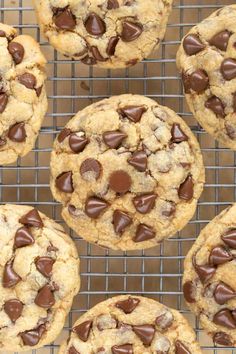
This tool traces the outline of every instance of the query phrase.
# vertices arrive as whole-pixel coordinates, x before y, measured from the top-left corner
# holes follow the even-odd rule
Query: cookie
[[[226,147],[236,150],[236,5],[231,5],[223,8],[215,12],[209,17],[190,30],[183,40],[177,55],[177,65],[182,74],[183,81],[186,98],[190,109],[200,124],[205,130]]]
[[[73,297],[77,294],[80,285],[79,270],[79,261],[76,248],[70,237],[66,235],[62,227],[41,213],[29,206],[3,205],[0,208],[0,327],[0,352],[13,351],[24,351],[37,348],[50,343],[55,339],[62,329],[68,312],[72,304]]]
[[[185,260],[184,268],[183,285],[184,296],[190,308],[200,319],[201,324],[206,331],[210,334],[216,345],[236,347],[236,294],[235,273],[236,241],[236,203],[222,212],[207,225],[202,231],[189,252]]]
[[[160,45],[165,33],[168,17],[171,10],[172,0],[95,0],[91,1],[87,0],[35,0],[34,2],[40,25],[43,32],[53,47],[66,56],[74,59],[81,60],[84,64],[91,65],[95,65],[104,68],[121,68],[131,66],[145,58],[156,48]]]
[[[194,354],[201,353],[199,345],[196,341],[194,332],[184,317],[178,311],[170,309],[152,299],[136,296],[123,295],[112,298],[100,303],[81,316],[74,326],[67,342],[63,343],[59,351],[59,354],[127,354],[138,354],[159,353]]]
[[[96,103],[79,112],[71,119],[55,141],[51,157],[51,189],[55,199],[63,204],[62,216],[68,225],[87,241],[116,250],[122,250],[143,249],[157,245],[160,241],[174,234],[185,226],[194,213],[198,199],[203,189],[204,177],[204,170],[200,148],[194,136],[184,121],[171,110],[146,97],[128,94],[114,97]]]
[[[44,72],[46,61],[40,50],[39,46],[32,37],[25,35],[17,35],[16,29],[0,23],[0,68],[1,72],[0,89],[0,165],[5,165],[14,162],[20,156],[26,155],[33,147],[47,109],[47,99],[45,89],[45,81],[46,77]]]

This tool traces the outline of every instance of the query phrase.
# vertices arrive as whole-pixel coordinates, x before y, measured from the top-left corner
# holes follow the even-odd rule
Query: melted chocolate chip
[[[7,105],[8,101],[8,97],[6,93],[0,93],[0,113],[3,113]]]
[[[97,62],[97,60],[93,57],[88,56],[90,55],[86,55],[85,57],[81,59],[81,62],[86,65],[95,65]]]
[[[130,216],[126,213],[120,210],[115,210],[113,214],[113,221],[114,229],[117,234],[120,234],[124,232],[127,226],[128,227],[132,222],[132,220]]]
[[[114,36],[110,38],[107,46],[106,52],[109,56],[113,56],[115,53],[116,47],[119,41],[120,37],[118,36]]]
[[[225,30],[218,33],[211,38],[209,42],[210,44],[223,51],[226,51],[231,33],[227,30]]]
[[[194,190],[194,186],[193,182],[192,177],[190,174],[180,186],[178,190],[178,194],[179,198],[186,201],[190,201],[193,197]]]
[[[133,330],[137,336],[138,336],[145,346],[150,346],[154,337],[155,333],[155,327],[152,325],[139,325],[137,326],[132,326]]]
[[[119,8],[119,4],[117,0],[108,0],[107,5],[107,9],[110,10]]]
[[[134,243],[135,241],[136,243],[146,241],[155,238],[155,234],[154,230],[150,227],[144,224],[139,224],[137,228],[135,237],[133,239]]]
[[[229,335],[223,332],[218,332],[214,334],[213,339],[214,343],[219,345],[226,346],[232,346],[233,344]]]
[[[158,328],[158,330],[164,331],[168,329],[168,328],[172,326],[174,319],[174,317],[171,311],[166,309],[165,312],[160,315],[156,318],[155,323]]]
[[[48,278],[50,278],[52,274],[52,271],[53,265],[55,262],[55,260],[50,257],[39,257],[35,260],[35,264],[38,271],[44,276]]]
[[[183,41],[183,46],[185,51],[187,55],[191,56],[196,54],[203,50],[205,47],[205,46],[200,39],[196,34],[190,34],[186,36]]]
[[[102,171],[102,167],[100,163],[100,162],[95,159],[91,158],[87,158],[89,159],[84,160],[81,165],[80,168],[80,173],[83,179],[88,180],[88,181],[91,179],[99,179],[100,176]]]
[[[87,342],[93,322],[91,321],[86,321],[73,328],[73,332],[77,334],[80,340],[84,341],[82,342]]]
[[[174,202],[169,202],[168,206],[164,207],[162,211],[162,215],[169,218],[170,217],[174,215],[176,211],[176,206]]]
[[[130,120],[135,123],[139,122],[141,120],[142,116],[147,110],[148,109],[144,106],[127,106],[119,109],[119,113],[121,113],[123,117],[127,117]]]
[[[14,271],[13,266],[13,262],[9,262],[5,265],[4,269],[2,281],[2,284],[4,288],[11,288],[15,286],[21,281],[21,277]]]
[[[223,264],[232,260],[233,258],[229,251],[224,247],[220,246],[219,246],[212,248],[209,258],[209,262],[214,265],[218,265]]]
[[[91,46],[91,48],[90,49],[93,56],[96,60],[96,61],[100,61],[103,62],[107,60],[107,58],[104,58],[101,54],[99,50],[96,46]]]
[[[12,57],[15,63],[16,64],[20,64],[22,61],[24,56],[25,50],[24,52],[24,48],[20,43],[14,42],[10,42],[8,46],[8,50]]]
[[[140,150],[142,151],[137,151],[133,153],[131,157],[128,159],[128,163],[134,167],[137,171],[141,172],[145,172],[147,168],[147,165],[148,161],[147,156],[145,152],[146,151]]]
[[[221,237],[225,244],[229,246],[231,248],[236,249],[236,229],[231,229],[229,230],[223,235]]]
[[[218,97],[214,96],[210,97],[205,103],[205,107],[213,111],[215,114],[220,116],[221,117],[225,117],[224,106],[222,102]]]
[[[126,344],[122,345],[116,345],[111,348],[112,352],[112,354],[133,354],[133,348],[132,344]]]
[[[175,123],[174,123],[171,130],[172,139],[171,139],[173,143],[180,143],[184,141],[187,141],[188,139],[188,138],[184,132],[182,130],[179,124]]]
[[[216,287],[214,291],[214,297],[216,302],[221,305],[225,304],[228,301],[236,297],[236,293],[233,289],[223,282],[220,282]]]
[[[143,214],[151,213],[149,212],[155,207],[155,203],[157,196],[157,195],[152,193],[148,193],[148,194],[141,195],[136,197],[133,199],[133,203],[137,211]]]
[[[213,318],[213,322],[218,325],[231,329],[235,329],[236,327],[236,323],[234,319],[230,310],[228,309],[222,309],[215,314]]]
[[[108,204],[106,201],[96,197],[91,197],[87,199],[85,206],[85,211],[86,215],[90,217],[90,218],[97,219],[105,210],[108,206]]]
[[[67,353],[72,354],[80,354],[75,348],[74,346],[73,346],[69,348],[69,352]]]
[[[6,33],[2,30],[0,30],[0,37],[6,37]]]
[[[54,17],[54,22],[56,26],[60,29],[67,30],[71,30],[75,28],[76,24],[76,18],[68,7],[67,7],[63,9],[57,9],[57,13]]]
[[[99,36],[103,35],[106,31],[106,25],[104,21],[95,13],[90,13],[85,22],[84,25],[88,33],[95,36]]]
[[[109,178],[109,187],[114,191],[117,193],[122,194],[127,193],[130,189],[132,182],[131,178],[128,174],[128,173],[122,170],[117,170],[112,173]]]
[[[35,90],[37,97],[40,97],[41,93],[42,93],[43,85],[37,88],[35,88]]]
[[[27,88],[30,89],[34,89],[37,83],[36,78],[33,74],[29,73],[25,73],[19,76],[18,77],[18,81]]]
[[[24,345],[30,346],[34,346],[38,344],[42,336],[46,330],[46,329],[45,325],[40,325],[38,328],[30,330],[31,331],[26,331],[20,334],[21,337],[23,341]]]
[[[16,299],[12,299],[5,302],[4,306],[4,310],[5,312],[9,317],[13,323],[15,323],[17,319],[21,316],[23,310],[23,306],[22,302]]]
[[[79,153],[83,151],[88,143],[89,143],[89,140],[84,136],[80,136],[75,133],[73,134],[71,134],[69,138],[69,145],[72,151],[76,153]]]
[[[124,138],[128,137],[127,136],[126,134],[122,132],[117,130],[118,131],[108,131],[104,133],[103,134],[103,140],[105,144],[109,147],[113,149],[117,149],[121,144]]]
[[[191,352],[189,350],[181,341],[177,340],[175,343],[175,354],[191,354]]]
[[[130,297],[128,299],[124,300],[118,301],[115,306],[120,309],[126,314],[129,314],[133,312],[136,308],[140,302],[140,300],[136,298]]]
[[[207,74],[204,70],[199,69],[195,71],[189,76],[189,84],[191,89],[197,93],[201,93],[204,91],[205,91],[209,84],[209,78]]]
[[[56,182],[56,186],[61,192],[68,193],[73,193],[74,189],[73,185],[72,172],[73,171],[67,171],[69,172],[64,172],[58,176],[57,175]]]
[[[64,128],[59,134],[57,140],[58,138],[58,142],[61,143],[71,134],[71,130],[67,128]]]
[[[135,40],[138,38],[139,38],[143,31],[143,27],[142,24],[138,23],[134,23],[129,21],[124,21],[122,25],[121,39],[125,42],[130,42]]]
[[[20,223],[27,226],[41,228],[43,227],[43,222],[40,216],[38,211],[36,209],[32,209],[26,214],[22,216],[19,220]]]
[[[35,304],[39,306],[40,307],[48,309],[50,308],[55,304],[55,300],[53,292],[50,285],[47,284],[39,290],[37,295],[35,299]]]
[[[8,138],[13,141],[16,142],[21,143],[25,141],[26,140],[26,136],[25,123],[21,122],[22,123],[17,123],[10,127],[8,133]]]
[[[35,241],[33,236],[30,231],[27,227],[20,227],[16,232],[14,240],[14,248],[19,248],[34,244]]]
[[[196,288],[195,284],[191,281],[188,281],[183,284],[183,292],[185,300],[189,303],[195,303],[196,301],[195,297],[196,295]]]
[[[229,81],[235,78],[236,78],[236,60],[231,58],[226,58],[228,59],[224,59],[221,65],[220,69],[221,73],[225,80]]]

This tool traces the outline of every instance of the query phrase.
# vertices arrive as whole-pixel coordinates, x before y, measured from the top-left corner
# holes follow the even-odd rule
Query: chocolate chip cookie
[[[193,354],[200,354],[201,352],[199,345],[196,341],[195,334],[184,317],[177,311],[168,308],[154,300],[142,297],[125,295],[115,297],[101,303],[92,308],[77,321],[74,326],[67,342],[63,343],[58,354],[88,354],[92,353],[97,354],[137,354],[160,353]]]
[[[68,225],[87,241],[116,250],[123,250],[142,249],[154,246],[163,239],[171,236],[184,227],[194,213],[198,199],[203,189],[204,177],[204,169],[199,145],[185,122],[171,110],[146,97],[131,94],[113,97],[99,102],[87,107],[72,118],[61,132],[55,142],[51,157],[51,189],[55,199],[63,204],[62,215]]]
[[[225,346],[236,346],[236,294],[235,271],[236,264],[235,260],[236,254],[236,204],[222,212],[204,228],[186,257],[184,266],[183,289],[185,298],[190,308],[195,314],[199,316],[201,324],[206,331],[211,335],[215,344]]]
[[[16,30],[9,26],[0,23],[0,68],[1,72],[0,85],[0,166],[14,162],[20,156],[26,155],[33,147],[47,109],[47,99],[45,89],[45,80],[46,78],[44,70],[46,61],[40,50],[39,46],[34,39],[26,35],[21,35],[17,36]]]
[[[34,2],[42,30],[50,42],[52,46],[66,56],[76,59],[80,59],[84,64],[91,65],[95,65],[105,68],[119,68],[131,66],[135,64],[148,56],[154,49],[158,47],[165,33],[168,16],[171,10],[172,0],[95,0],[91,1],[87,0],[35,0]]]
[[[66,316],[70,309],[73,298],[79,290],[80,283],[79,272],[79,261],[76,249],[70,237],[66,235],[62,227],[41,213],[29,206],[4,205],[0,207],[0,325],[0,351],[24,351],[40,347],[53,341],[63,328]]]
[[[205,130],[221,143],[227,147],[236,150],[236,5],[232,5],[223,8],[215,12],[209,17],[199,24],[191,29],[189,33],[185,36],[183,40],[177,55],[177,65],[181,72],[183,81],[186,98],[191,111]]]

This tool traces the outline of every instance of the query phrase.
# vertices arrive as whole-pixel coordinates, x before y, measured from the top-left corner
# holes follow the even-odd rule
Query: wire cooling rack
[[[180,40],[190,27],[221,6],[230,4],[233,0],[175,0],[165,39],[159,51],[149,59],[127,70],[107,71],[85,66],[77,62],[66,59],[52,49],[40,34],[32,5],[30,0],[0,0],[1,21],[14,26],[22,33],[30,34],[39,41],[48,60],[47,70],[48,76],[47,84],[49,103],[49,109],[34,150],[16,164],[0,168],[0,203],[13,203],[34,205],[63,225],[60,213],[61,206],[53,200],[49,187],[49,163],[52,144],[56,135],[74,113],[91,103],[109,96],[128,92],[146,95],[173,109],[181,115],[191,127],[200,142],[206,167],[206,183],[204,192],[198,204],[197,212],[187,227],[171,239],[152,250],[122,253],[105,250],[87,243],[69,231],[77,244],[81,260],[81,275],[82,285],[80,293],[76,298],[62,334],[53,344],[32,352],[34,354],[56,354],[61,340],[67,337],[69,329],[82,313],[109,296],[128,293],[151,297],[181,311],[194,327],[204,352],[229,352],[230,348],[214,348],[210,339],[201,329],[197,320],[187,309],[182,296],[181,281],[184,257],[202,228],[217,214],[224,208],[236,200],[236,154],[220,146],[198,126],[187,108],[175,63],[175,56]]]

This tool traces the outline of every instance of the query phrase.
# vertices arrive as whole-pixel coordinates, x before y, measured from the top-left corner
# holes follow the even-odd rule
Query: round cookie
[[[44,72],[46,61],[40,50],[39,46],[32,37],[25,35],[17,35],[16,29],[0,23],[0,68],[1,72],[0,89],[0,165],[5,165],[13,162],[20,156],[26,155],[33,147],[47,109],[47,100],[45,88],[45,81],[46,77]]]
[[[71,307],[73,298],[77,293],[80,286],[78,254],[74,244],[69,236],[64,231],[62,227],[41,213],[29,206],[3,205],[0,208],[0,329],[0,352],[12,351],[24,351],[37,348],[50,343],[55,339],[62,329],[67,315]]]
[[[196,341],[195,333],[186,320],[178,311],[170,309],[152,299],[136,296],[123,295],[112,298],[100,303],[81,316],[74,326],[68,340],[63,343],[58,354],[137,354],[160,353],[193,354],[200,354],[201,352],[199,345]]]
[[[36,10],[42,30],[52,46],[66,56],[75,59],[80,59],[84,64],[91,65],[95,65],[104,68],[121,68],[131,66],[145,58],[156,48],[160,45],[165,33],[168,17],[171,10],[172,0],[95,0],[91,1],[87,0],[34,0]]]
[[[201,324],[206,331],[211,335],[214,342],[219,345],[236,347],[236,290],[235,275],[236,265],[235,261],[236,253],[236,203],[222,212],[205,227],[200,234],[185,259],[183,282],[183,289],[185,298],[190,308],[200,319]]]
[[[236,44],[236,5],[231,5],[223,8],[215,12],[209,17],[191,29],[190,31],[184,38],[177,54],[177,66],[181,72],[187,101],[190,108],[195,117],[205,130],[221,143],[227,147],[236,150]]]
[[[160,241],[171,236],[184,227],[194,214],[197,202],[203,189],[204,177],[204,170],[200,148],[191,131],[182,119],[174,112],[166,107],[161,106],[151,99],[142,96],[129,94],[113,97],[94,104],[77,113],[68,123],[55,141],[51,157],[51,189],[55,199],[63,204],[62,215],[68,225],[87,241],[116,250],[122,250],[143,249],[157,245]]]

